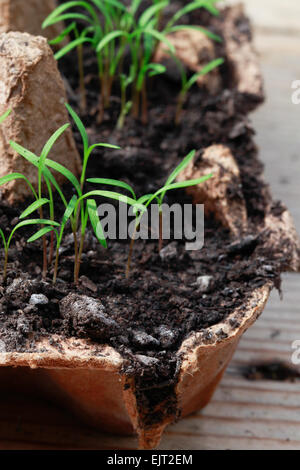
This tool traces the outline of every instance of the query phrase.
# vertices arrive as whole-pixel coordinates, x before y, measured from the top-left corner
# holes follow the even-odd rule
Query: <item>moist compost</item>
[[[87,338],[93,341],[95,355],[103,342],[112,346],[125,358],[124,373],[135,378],[139,408],[149,411],[144,417],[145,425],[162,418],[161,414],[174,413],[176,405],[173,393],[180,361],[176,354],[183,340],[191,334],[223,321],[233,310],[244,305],[253,291],[267,283],[280,287],[280,271],[288,264],[288,260],[267,248],[269,234],[265,229],[258,233],[257,227],[263,223],[267,208],[272,204],[268,188],[262,178],[263,166],[257,156],[257,151],[253,138],[254,132],[247,116],[249,111],[260,98],[242,96],[236,90],[227,64],[221,70],[224,90],[216,96],[210,96],[195,86],[189,95],[180,127],[174,128],[175,99],[181,86],[176,77],[167,75],[153,81],[149,96],[149,124],[144,126],[129,116],[122,131],[115,130],[120,106],[118,90],[114,90],[110,109],[105,112],[103,123],[97,124],[99,87],[95,57],[86,50],[85,59],[88,111],[83,117],[79,110],[79,102],[76,54],[71,54],[59,63],[64,78],[70,103],[82,117],[92,142],[107,142],[119,145],[123,149],[117,151],[96,149],[90,161],[88,176],[114,178],[129,182],[139,195],[152,192],[164,183],[169,173],[191,149],[198,149],[198,160],[204,148],[215,143],[222,143],[230,148],[239,166],[241,177],[241,191],[246,202],[248,214],[248,232],[236,241],[214,218],[205,218],[205,246],[199,251],[186,251],[184,243],[173,240],[166,242],[163,252],[159,255],[157,241],[137,241],[134,248],[130,278],[125,280],[125,270],[130,242],[110,241],[108,250],[103,250],[90,231],[85,244],[79,286],[72,283],[74,258],[72,234],[67,234],[63,243],[57,284],[53,286],[50,279],[41,280],[42,251],[40,243],[26,244],[29,232],[23,231],[9,251],[9,274],[6,285],[0,286],[0,351],[33,352],[40,337],[47,337],[58,350],[61,346],[53,340],[53,336]],[[0,224],[6,235],[16,223],[23,207],[10,207],[2,200],[0,206]],[[182,190],[168,194],[166,202],[183,204],[191,201]],[[191,22],[207,25],[208,15],[192,14]],[[278,202],[272,206],[274,214],[279,218],[284,209]],[[251,34],[248,21],[243,17],[239,26],[243,32],[247,31]],[[78,131],[73,128],[79,151],[82,152],[82,143]],[[212,29],[217,32],[224,18],[213,20]],[[165,401],[164,411],[154,412],[156,405]],[[218,54],[223,57],[222,45],[218,45]],[[231,198],[239,197],[232,188]],[[64,209],[58,205],[56,210],[60,212]],[[204,275],[209,282],[202,283]],[[219,331],[220,339],[225,332]]]

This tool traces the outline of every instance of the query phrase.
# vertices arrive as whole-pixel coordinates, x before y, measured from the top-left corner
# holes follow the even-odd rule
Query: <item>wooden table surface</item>
[[[201,412],[169,427],[163,438],[160,449],[190,450],[196,449],[300,449],[300,380],[289,382],[270,380],[247,380],[242,373],[244,367],[254,362],[281,361],[291,366],[292,344],[295,340],[300,340],[300,275],[288,274],[283,277],[284,300],[280,301],[278,294],[274,291],[263,315],[244,336],[232,361],[211,403]],[[291,99],[291,82],[300,78],[300,0],[245,0],[248,11],[255,25],[256,43],[260,53],[268,98],[267,103],[252,116],[257,134],[256,140],[261,149],[261,157],[266,166],[266,177],[272,187],[274,195],[286,203],[294,216],[297,229],[300,234],[300,106],[293,105]],[[0,449],[136,449],[136,439],[104,435],[81,426],[70,416],[50,405],[35,404],[36,412],[32,415],[24,399],[19,398],[11,407],[9,403],[0,403]]]

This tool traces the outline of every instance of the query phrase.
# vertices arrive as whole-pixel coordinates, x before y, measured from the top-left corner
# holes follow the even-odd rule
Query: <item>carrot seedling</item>
[[[2,239],[4,246],[5,257],[4,261],[3,274],[3,281],[5,282],[7,277],[7,273],[8,259],[9,250],[13,237],[17,230],[18,230],[23,227],[31,225],[46,225],[55,227],[59,226],[59,224],[53,221],[52,221],[45,219],[33,219],[29,220],[26,220],[18,223],[11,232],[7,240],[6,239],[3,231],[0,228],[0,235]],[[46,233],[44,227],[44,233]]]
[[[179,64],[182,75],[182,87],[180,93],[178,97],[176,112],[175,119],[175,125],[179,125],[181,121],[182,113],[184,104],[187,98],[187,95],[192,86],[196,83],[199,77],[207,75],[207,74],[224,63],[224,61],[221,57],[212,61],[201,69],[200,71],[194,74],[188,79],[183,67],[180,66],[180,62]]]
[[[164,27],[162,18],[166,9],[170,4],[170,0],[152,0],[152,4],[141,12],[142,0],[132,0],[128,7],[118,0],[75,0],[66,2],[56,8],[43,22],[43,29],[62,21],[68,21],[70,25],[56,38],[49,42],[55,44],[61,43],[69,33],[74,32],[74,38],[55,54],[57,61],[77,47],[80,80],[81,102],[85,100],[84,78],[82,52],[82,48],[85,44],[93,49],[96,54],[100,84],[100,104],[99,121],[103,115],[103,110],[109,106],[113,83],[125,73],[125,58],[129,53],[129,63],[128,67],[130,71],[132,94],[131,100],[124,99],[124,82],[121,77],[121,109],[118,127],[122,127],[126,115],[130,108],[134,117],[141,117],[143,122],[147,123],[147,79],[154,76],[165,72],[165,68],[160,64],[153,63],[153,59],[159,43],[163,43],[171,53],[175,53],[174,47],[168,39],[167,35],[184,28],[193,28],[200,29],[212,39],[220,41],[218,36],[203,28],[176,24],[185,15],[202,7],[214,15],[218,14],[214,0],[191,1],[172,16]]]
[[[137,200],[136,207],[141,207],[147,209],[154,200],[157,202],[159,210],[159,251],[161,251],[163,244],[163,222],[162,205],[167,192],[171,190],[181,189],[200,184],[206,181],[212,177],[212,174],[206,175],[200,178],[181,182],[174,182],[179,174],[182,172],[193,159],[195,155],[195,149],[189,153],[170,175],[167,179],[165,185],[153,194],[148,194],[143,196]],[[126,278],[129,277],[132,255],[135,238],[133,235],[131,242],[126,270]],[[141,210],[136,219],[136,231],[138,230],[144,210]]]

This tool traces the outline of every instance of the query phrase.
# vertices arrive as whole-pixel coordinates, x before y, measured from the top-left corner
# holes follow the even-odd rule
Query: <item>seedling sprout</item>
[[[146,123],[148,119],[147,79],[166,72],[166,67],[153,61],[159,43],[163,43],[167,50],[174,55],[176,51],[173,45],[167,38],[170,33],[189,28],[199,30],[215,41],[222,41],[219,36],[201,27],[177,24],[184,15],[198,9],[203,8],[215,16],[219,13],[215,6],[218,0],[193,0],[175,13],[164,26],[162,20],[166,9],[170,4],[170,0],[152,0],[152,5],[140,12],[142,0],[132,0],[129,8],[117,0],[73,0],[64,3],[56,8],[43,22],[43,29],[62,21],[68,21],[69,25],[60,35],[52,40],[49,44],[60,44],[73,31],[75,37],[55,54],[57,60],[61,59],[73,49],[77,47],[82,109],[86,107],[82,48],[85,43],[92,48],[96,54],[100,84],[100,104],[99,121],[102,120],[104,108],[109,107],[113,84],[117,81],[120,85],[121,95],[121,109],[117,127],[122,128],[126,114],[131,110],[135,118],[141,117],[142,122]],[[181,97],[182,101],[193,82],[188,84]],[[129,54],[128,72],[125,66],[125,57]],[[127,95],[127,90],[131,85],[131,99]],[[208,68],[206,73],[212,70]]]

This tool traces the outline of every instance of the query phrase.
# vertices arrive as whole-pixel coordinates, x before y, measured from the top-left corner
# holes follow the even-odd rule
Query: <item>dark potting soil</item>
[[[37,341],[42,337],[52,338],[55,333],[64,337],[88,338],[92,340],[97,354],[97,346],[106,343],[116,348],[127,361],[124,371],[135,378],[139,404],[145,405],[148,412],[167,398],[164,409],[145,418],[146,424],[161,419],[160,413],[174,413],[173,391],[180,360],[176,354],[183,340],[194,331],[198,331],[220,322],[235,309],[244,305],[254,289],[270,282],[279,287],[279,273],[286,262],[266,249],[267,232],[257,233],[257,226],[263,222],[266,210],[271,200],[268,189],[261,178],[263,167],[257,156],[257,150],[253,140],[254,132],[247,117],[250,103],[231,86],[230,70],[225,65],[222,69],[223,91],[214,97],[195,87],[189,96],[181,125],[174,127],[174,112],[180,83],[167,75],[153,81],[149,94],[149,123],[145,126],[128,116],[123,131],[115,131],[120,105],[118,94],[113,94],[110,109],[105,112],[103,123],[97,124],[99,86],[94,56],[86,50],[85,59],[88,111],[82,118],[87,127],[91,142],[107,142],[119,145],[123,150],[117,151],[96,149],[90,161],[89,176],[121,179],[131,184],[139,195],[152,192],[162,185],[169,173],[191,149],[201,150],[214,143],[222,143],[230,147],[240,168],[243,194],[248,209],[249,231],[241,240],[233,240],[225,229],[213,219],[205,219],[205,246],[199,251],[185,251],[184,242],[169,241],[162,255],[158,253],[157,241],[136,241],[134,249],[130,279],[126,280],[124,275],[130,242],[110,241],[108,250],[103,250],[90,231],[85,245],[79,286],[74,287],[72,270],[74,261],[72,235],[67,235],[63,244],[57,285],[53,286],[50,277],[45,281],[41,279],[41,243],[26,244],[26,230],[16,240],[9,253],[10,264],[7,284],[0,287],[0,351],[35,351]],[[71,54],[59,63],[66,83],[70,103],[79,113],[78,79],[76,75],[76,54]],[[0,205],[0,226],[7,234],[16,222],[22,208],[8,207],[3,200]],[[183,191],[168,193],[166,202],[183,204],[190,201]],[[87,296],[84,308],[69,310],[78,295]],[[80,153],[83,146],[78,132],[74,127],[74,133]],[[208,285],[203,287],[198,277],[209,276]],[[274,211],[281,211],[278,203]],[[245,19],[244,28],[250,28]],[[62,302],[69,295],[68,302]]]

